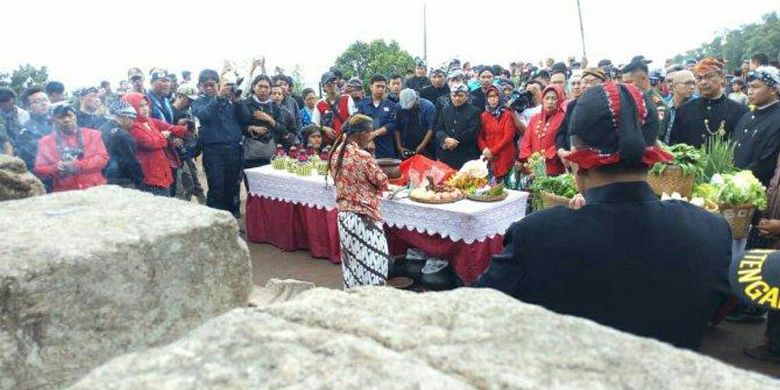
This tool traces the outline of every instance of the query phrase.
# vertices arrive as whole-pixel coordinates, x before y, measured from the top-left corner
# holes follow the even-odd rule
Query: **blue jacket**
[[[162,120],[175,125],[173,116],[173,111],[171,102],[166,98],[161,98],[156,95],[150,91],[146,95],[149,100],[151,104],[150,111],[150,117],[157,119]]]
[[[236,111],[240,109],[240,104],[234,104],[224,98],[213,97],[204,95],[199,97],[192,105],[192,113],[200,120],[200,142],[203,146],[220,144],[225,145],[239,145],[242,140],[242,133],[240,123]]]
[[[369,116],[373,119],[373,130],[383,127],[387,128],[387,134],[374,140],[376,148],[376,158],[397,158],[394,140],[394,133],[396,125],[396,104],[384,98],[376,108],[371,97],[359,100],[357,107],[359,113]]]

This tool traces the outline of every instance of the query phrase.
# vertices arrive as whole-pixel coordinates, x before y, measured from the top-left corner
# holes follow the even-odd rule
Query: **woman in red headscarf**
[[[550,85],[543,90],[543,108],[541,112],[531,117],[526,131],[523,136],[520,147],[519,160],[524,163],[535,153],[541,153],[546,161],[546,171],[548,175],[558,175],[564,173],[565,169],[562,162],[557,155],[555,139],[558,131],[566,131],[566,129],[560,129],[565,115],[563,107],[565,95],[561,87],[557,85]]]
[[[499,182],[506,176],[512,167],[516,153],[516,148],[513,140],[516,129],[514,124],[512,111],[505,108],[501,101],[502,95],[497,87],[491,85],[486,92],[486,105],[485,110],[481,115],[482,128],[477,139],[479,148],[482,152],[482,156],[488,160],[494,175]]]
[[[171,163],[163,150],[168,147],[168,141],[171,137],[186,138],[187,130],[185,126],[175,125],[149,117],[151,104],[145,95],[138,93],[128,93],[121,98],[134,107],[138,115],[130,131],[131,135],[137,144],[136,155],[140,163],[144,176],[140,190],[163,196],[171,196],[170,188],[173,182]]]

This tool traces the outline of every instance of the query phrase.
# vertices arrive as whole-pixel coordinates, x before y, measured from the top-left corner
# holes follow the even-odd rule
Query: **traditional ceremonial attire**
[[[461,168],[468,161],[479,158],[480,154],[477,148],[477,138],[481,129],[481,124],[480,115],[482,110],[468,103],[464,103],[463,105],[456,107],[452,104],[443,107],[436,126],[435,137],[436,155],[438,160],[443,162],[456,170]],[[445,138],[451,138],[455,139],[460,143],[453,149],[444,149],[443,147]]]
[[[701,97],[691,100],[680,106],[675,116],[675,121],[672,127],[672,133],[669,139],[671,144],[685,143],[697,147],[706,143],[709,137],[721,132],[726,139],[730,137],[738,121],[747,111],[747,107],[728,98],[724,93],[719,97],[712,99]],[[723,65],[714,59],[706,58],[698,63],[693,69],[693,73],[699,76],[714,72],[723,75]]]
[[[684,202],[659,200],[645,181],[613,183],[585,190],[586,205],[577,210],[559,207],[536,212],[513,224],[506,233],[503,252],[493,258],[488,269],[475,284],[479,287],[492,287],[528,303],[537,304],[559,313],[583,317],[626,332],[667,342],[679,347],[698,349],[710,319],[721,304],[729,298],[728,269],[731,258],[731,233],[724,218]],[[670,154],[655,147],[658,119],[654,107],[635,87],[608,82],[601,86],[589,88],[577,102],[570,129],[574,148],[570,160],[582,170],[614,165],[629,167],[647,166],[672,159]]]
[[[556,143],[556,137],[561,128],[565,116],[564,109],[564,100],[565,96],[561,87],[556,85],[551,85],[546,87],[542,95],[543,96],[550,91],[554,91],[558,98],[558,106],[554,109],[550,111],[543,110],[532,117],[520,144],[519,160],[523,162],[527,161],[534,153],[541,153],[544,157],[546,161],[546,171],[548,175],[558,175],[565,172],[565,168],[557,154]]]
[[[768,186],[774,171],[780,149],[780,101],[776,101],[767,107],[758,108],[753,112],[746,113],[736,126],[732,138],[736,143],[734,152],[735,166],[741,169],[748,169],[766,186]]]
[[[341,249],[341,259],[344,289],[363,285],[385,285],[387,277],[390,258],[388,245],[383,231],[379,207],[382,192],[387,190],[388,179],[368,152],[361,150],[357,144],[349,142],[335,149],[331,155],[331,166],[335,165],[342,148],[346,148],[338,175],[334,178],[336,189],[336,198],[338,206],[338,225]],[[349,134],[349,128],[345,123],[345,134]]]

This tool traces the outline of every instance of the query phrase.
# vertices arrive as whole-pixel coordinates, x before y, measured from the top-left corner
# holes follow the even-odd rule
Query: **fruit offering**
[[[461,190],[467,192],[474,191],[487,185],[488,183],[488,177],[479,177],[479,178],[468,175],[458,173],[454,175],[448,179],[447,184],[453,187]]]
[[[440,185],[414,188],[410,193],[410,199],[417,200],[422,202],[439,203],[446,203],[458,201],[463,198],[463,193],[456,188],[446,184]]]
[[[487,185],[480,188],[475,188],[467,191],[467,193],[478,196],[498,196],[506,193],[505,186],[502,182],[501,184]]]

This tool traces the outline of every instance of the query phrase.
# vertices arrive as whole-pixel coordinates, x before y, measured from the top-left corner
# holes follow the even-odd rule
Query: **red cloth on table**
[[[340,248],[337,223],[338,210],[321,209],[250,195],[247,199],[246,213],[247,237],[250,242],[262,242],[272,244],[285,251],[308,250],[313,258],[328,258],[334,264],[340,263]],[[384,226],[391,254],[404,254],[409,247],[419,248],[428,255],[449,260],[455,272],[466,284],[470,284],[487,269],[492,255],[502,251],[503,234],[469,244],[462,241],[454,242],[440,236]]]
[[[337,210],[319,209],[250,195],[247,199],[246,212],[247,237],[249,241],[269,243],[287,251],[300,250],[308,250],[313,258],[328,258],[334,264],[340,264],[340,248],[337,223]]]

